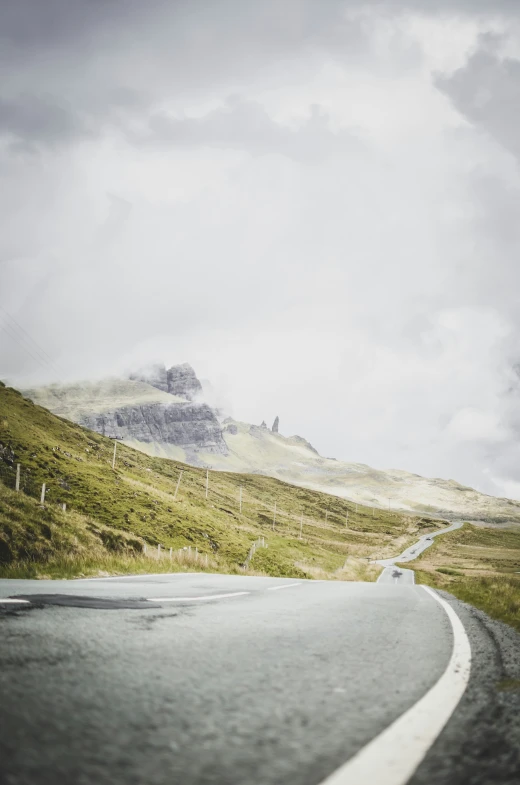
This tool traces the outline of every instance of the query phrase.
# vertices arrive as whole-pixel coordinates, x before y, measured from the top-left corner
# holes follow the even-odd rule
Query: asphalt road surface
[[[400,785],[518,784],[520,735],[515,691],[508,693],[498,715],[496,682],[517,675],[519,637],[503,625],[489,633],[484,622],[461,604],[414,585],[308,581],[200,574],[179,574],[76,581],[0,581],[0,782],[9,785],[304,785]],[[481,757],[493,745],[486,764]],[[470,673],[469,646],[473,655]]]

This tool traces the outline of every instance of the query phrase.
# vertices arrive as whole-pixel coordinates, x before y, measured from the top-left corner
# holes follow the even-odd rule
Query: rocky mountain
[[[193,369],[188,363],[174,366],[167,370],[165,365],[155,364],[148,369],[141,370],[130,375],[130,380],[140,381],[172,395],[194,401],[201,398],[203,390],[202,386]]]
[[[423,514],[490,522],[520,522],[520,502],[485,495],[451,480],[424,477],[398,470],[377,470],[363,464],[349,463],[322,457],[302,436],[285,437],[279,431],[280,421],[277,415],[271,430],[264,423],[253,425],[227,418],[220,423],[216,410],[203,401],[202,387],[191,366],[184,364],[169,368],[160,364],[134,373],[128,379],[116,379],[63,386],[57,385],[25,391],[26,396],[55,413],[105,435],[122,439],[128,444],[150,455],[170,458],[215,469],[268,475],[298,485],[377,507],[416,511]]]
[[[191,366],[183,365],[170,368],[155,366],[147,376],[142,373],[134,375],[129,379],[116,379],[62,386],[56,385],[24,391],[26,397],[59,415],[111,438],[121,439],[145,450],[147,445],[153,445],[151,452],[157,454],[160,445],[177,449],[187,461],[197,463],[197,452],[227,454],[227,449],[221,427],[214,411],[204,402],[194,400],[202,390]]]

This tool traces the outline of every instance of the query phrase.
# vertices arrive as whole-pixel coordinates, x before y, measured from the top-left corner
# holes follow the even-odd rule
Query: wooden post
[[[64,503],[63,502],[62,507],[63,512],[66,512],[66,503]]]
[[[160,557],[161,553],[161,546],[159,543],[157,547],[158,556]]]
[[[170,561],[172,561],[172,547],[170,547],[169,552]]]
[[[143,545],[143,553],[146,554],[147,552],[147,546],[145,542]]]
[[[303,514],[301,515],[300,526],[300,533],[299,538],[301,541],[302,537],[303,519]]]
[[[348,528],[348,510],[346,513],[346,528]]]
[[[179,477],[178,479],[176,488],[174,496],[174,500],[176,499],[180,484],[183,472],[184,471],[180,471]]]
[[[46,485],[44,482],[42,485],[41,495],[41,499],[40,502],[41,506],[44,506],[46,489]]]
[[[205,496],[206,500],[208,497],[209,479],[209,471],[207,468],[206,475],[206,479]]]
[[[326,510],[326,523],[328,520],[328,510]]]
[[[115,469],[116,454],[117,448],[117,440],[115,440],[114,444],[114,448],[112,464],[112,469]]]
[[[274,532],[275,529],[276,517],[276,511],[277,505],[275,501],[274,508],[274,512],[272,528]]]
[[[15,491],[19,493],[20,485],[20,475],[21,465],[17,464],[16,472]]]

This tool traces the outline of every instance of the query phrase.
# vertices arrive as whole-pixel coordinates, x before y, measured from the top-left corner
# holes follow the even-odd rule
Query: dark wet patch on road
[[[69,607],[104,610],[138,609],[157,610],[157,605],[154,606],[145,599],[128,599],[104,598],[74,595],[54,594],[36,594],[34,595],[18,595],[9,599],[24,600],[34,606],[44,606],[55,605],[65,607]],[[20,604],[17,609],[30,606]]]

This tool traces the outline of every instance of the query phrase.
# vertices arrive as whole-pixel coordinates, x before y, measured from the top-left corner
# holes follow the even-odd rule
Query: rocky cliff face
[[[47,408],[54,413],[107,436],[143,444],[175,445],[185,450],[187,459],[196,463],[198,451],[227,455],[228,451],[222,433],[222,429],[214,411],[208,404],[191,400],[190,396],[197,396],[201,386],[191,366],[175,366],[167,371],[164,366],[156,366],[143,373],[133,374],[131,379],[115,379],[64,386],[55,385],[45,388],[28,390],[24,393],[35,402]]]
[[[200,450],[211,453],[228,454],[219,423],[210,407],[203,403],[170,403],[156,402],[133,406],[129,406],[90,415],[82,415],[79,420],[79,424],[110,437],[147,443],[155,442],[180,446],[191,454]]]
[[[184,398],[188,400],[193,401],[202,395],[202,386],[193,369],[188,363],[172,366],[168,371],[164,365],[157,364],[148,369],[139,371],[130,375],[130,379],[143,382],[170,394]]]

